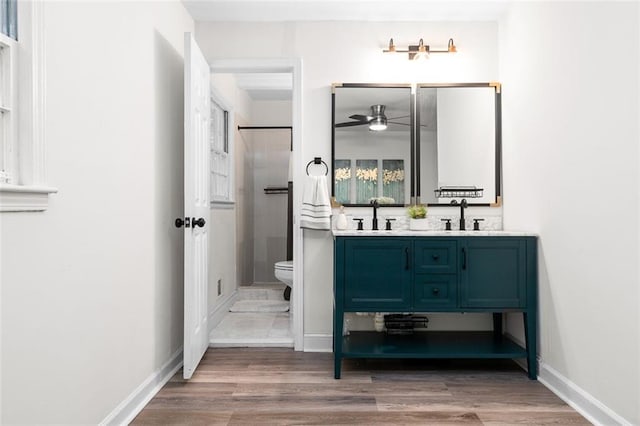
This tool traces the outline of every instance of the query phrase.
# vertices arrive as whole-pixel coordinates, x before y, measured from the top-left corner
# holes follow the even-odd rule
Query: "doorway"
[[[287,208],[290,203],[292,222],[296,220],[300,196],[294,190],[289,204],[287,191],[288,181],[300,181],[296,172],[301,161],[300,148],[301,112],[301,64],[299,59],[286,60],[218,60],[211,63],[212,81],[231,76],[240,90],[246,92],[244,101],[256,104],[251,106],[257,113],[252,117],[241,117],[241,121],[234,122],[235,144],[250,144],[255,151],[251,153],[242,152],[242,146],[237,146],[235,152],[253,159],[246,164],[246,158],[236,158],[236,166],[244,169],[236,173],[235,189],[239,189],[236,201],[236,216],[237,224],[234,244],[236,251],[236,276],[233,300],[226,300],[231,310],[246,295],[249,286],[263,294],[251,293],[259,299],[275,299],[275,292],[280,292],[279,300],[285,300],[283,289],[287,287],[282,280],[275,278],[274,265],[280,261],[289,260],[292,276],[290,298],[287,303],[291,342],[280,346],[292,346],[296,350],[303,350],[303,287],[302,266],[302,231],[292,224],[290,228],[291,249],[287,251],[286,229],[276,235],[265,235],[274,230],[269,218],[277,217],[276,222],[286,225]],[[273,182],[266,178],[270,173],[265,167],[275,167],[278,175],[291,169],[291,175]],[[288,110],[288,121],[274,113],[276,105]],[[213,335],[216,326],[224,322],[222,315],[212,322]],[[289,81],[289,91],[283,90],[282,79],[284,75]],[[252,327],[248,316],[237,323]],[[278,338],[273,340],[263,346],[278,346]],[[247,80],[261,81],[261,85],[247,85]],[[245,345],[240,342],[236,346],[252,346],[252,340],[248,338]],[[258,322],[263,329],[270,319],[263,321],[258,318]],[[246,329],[240,335],[250,336]],[[248,213],[255,219],[247,221]],[[282,326],[282,316],[277,321]],[[238,104],[233,107],[238,112]],[[259,341],[253,345],[260,346]]]

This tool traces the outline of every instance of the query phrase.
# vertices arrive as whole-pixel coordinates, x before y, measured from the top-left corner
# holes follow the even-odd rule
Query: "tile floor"
[[[293,335],[291,331],[291,326],[289,312],[228,312],[217,326],[210,334],[210,347],[293,347]],[[256,287],[240,287],[238,301],[257,300],[264,300],[266,304],[274,300],[283,300],[282,294],[284,289],[284,285],[272,285]]]

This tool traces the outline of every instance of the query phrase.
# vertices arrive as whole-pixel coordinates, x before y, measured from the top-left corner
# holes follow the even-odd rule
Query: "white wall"
[[[375,23],[355,22],[221,23],[196,23],[196,37],[208,59],[301,57],[303,61],[303,128],[302,167],[314,156],[331,159],[331,108],[330,85],[334,82],[451,82],[492,81],[498,79],[498,42],[497,23],[450,22],[446,23]],[[331,335],[332,329],[332,238],[328,232],[305,231],[304,238],[305,265],[304,269],[305,285],[304,328],[305,334]],[[443,46],[451,36],[460,50],[456,55],[433,55],[429,61],[409,62],[404,55],[389,56],[382,53],[391,36],[397,44],[415,42],[422,37],[434,46]]]
[[[49,183],[60,191],[51,197],[49,210],[42,213],[4,213],[0,214],[2,253],[2,388],[3,424],[29,423],[92,424],[100,422],[122,401],[175,354],[182,346],[182,232],[173,227],[173,219],[182,214],[183,62],[183,32],[192,30],[193,22],[180,3],[45,2],[47,152]]]
[[[218,206],[210,208],[209,226],[209,250],[208,279],[208,307],[210,316],[220,304],[233,295],[237,287],[236,251],[232,249],[236,243],[236,212],[235,207],[227,206]],[[218,294],[218,280],[220,284],[220,294]],[[210,324],[211,329],[215,324]]]
[[[639,6],[637,2],[572,2],[556,4],[549,2],[517,2],[500,27],[504,130],[504,220],[506,228],[530,230],[539,233],[540,323],[540,357],[543,362],[632,424],[640,424],[639,298],[638,200],[640,191],[638,179],[639,113]],[[511,318],[507,330],[520,335],[518,318]]]
[[[222,283],[222,295],[216,297],[216,281],[210,281],[210,290],[214,290],[213,296],[209,292],[209,306],[210,312],[235,291],[239,285],[249,282],[253,275],[253,249],[254,245],[253,228],[253,179],[248,178],[247,170],[253,170],[253,159],[251,135],[237,130],[237,126],[247,126],[251,120],[251,99],[246,91],[238,88],[236,78],[231,74],[212,74],[212,87],[218,94],[228,102],[233,110],[234,130],[234,150],[235,176],[235,204],[232,211],[211,211],[220,218],[214,222],[217,226],[212,234],[216,240],[210,244],[217,244],[220,248],[229,251],[230,247],[235,247],[233,263],[227,263],[228,259],[221,261],[211,258],[210,263],[217,269],[228,273],[235,267],[235,278]],[[228,238],[228,232],[234,232],[234,238]],[[210,274],[211,279],[216,279]]]
[[[239,279],[243,271],[243,263],[238,264],[237,259],[241,259],[245,256],[243,250],[236,250],[235,247],[244,247],[253,243],[246,234],[237,231],[242,220],[242,213],[253,205],[247,203],[244,195],[245,181],[234,178],[235,183],[234,194],[235,205],[216,204],[210,209],[209,248],[209,268],[208,307],[211,318],[218,308],[225,309],[225,304],[235,292],[239,283]],[[237,130],[237,126],[245,123],[250,114],[250,100],[245,92],[238,89],[235,78],[230,74],[212,75],[211,81],[214,98],[220,103],[222,107],[232,112],[230,118],[233,122],[233,134],[231,150],[233,152],[234,170],[244,170],[244,164],[246,144],[241,134]],[[216,324],[213,320],[208,327],[213,328]],[[218,294],[218,281],[220,281],[220,294]],[[221,320],[221,315],[214,317]]]

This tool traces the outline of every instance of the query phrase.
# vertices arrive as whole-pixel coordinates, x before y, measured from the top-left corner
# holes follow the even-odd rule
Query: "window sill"
[[[41,186],[27,186],[7,184],[0,184],[0,212],[15,212],[38,211],[43,211],[48,208],[49,194],[58,192],[56,188]]]

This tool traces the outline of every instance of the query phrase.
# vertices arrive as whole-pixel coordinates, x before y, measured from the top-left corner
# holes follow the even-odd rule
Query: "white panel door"
[[[209,148],[210,116],[210,68],[191,33],[185,33],[184,77],[185,81],[184,95],[185,103],[184,120],[185,128],[184,151],[184,194],[185,198],[184,243],[184,330],[183,377],[187,379],[191,377],[208,346],[207,306],[208,270],[208,227],[206,223],[209,213]]]

